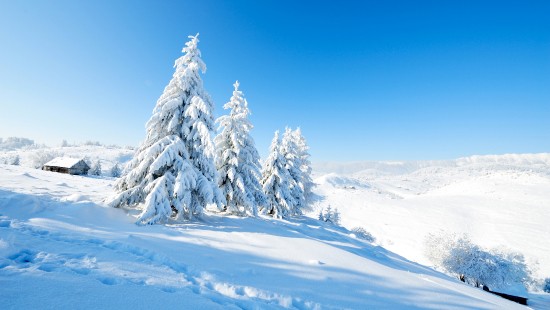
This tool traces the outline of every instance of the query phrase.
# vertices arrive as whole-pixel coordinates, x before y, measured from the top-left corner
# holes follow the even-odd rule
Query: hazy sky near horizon
[[[0,137],[18,136],[53,145],[65,139],[70,142],[97,141],[108,144],[138,145],[145,135],[144,127],[158,98],[172,76],[173,66],[190,34],[200,33],[200,48],[208,70],[203,76],[205,87],[214,100],[216,117],[226,113],[221,106],[230,98],[234,81],[238,79],[252,111],[253,135],[261,155],[265,157],[274,130],[300,126],[311,147],[312,160],[319,161],[444,159],[477,154],[550,152],[550,1],[210,1],[8,1],[0,1]]]

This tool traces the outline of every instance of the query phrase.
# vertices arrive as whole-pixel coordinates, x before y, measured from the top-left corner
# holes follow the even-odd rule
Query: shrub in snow
[[[102,174],[102,168],[100,160],[97,160],[92,166],[88,173],[90,175],[97,176],[101,176]]]
[[[485,285],[492,289],[504,288],[514,286],[519,284],[524,285],[530,280],[530,273],[521,254],[497,250],[487,251],[472,243],[468,237],[441,233],[437,235],[431,234],[427,236],[425,243],[425,255],[437,266],[448,272],[457,276],[463,281],[479,287]]]
[[[118,163],[117,163],[111,168],[110,172],[110,176],[113,177],[117,178],[120,177],[121,173],[121,171],[120,167]]]
[[[261,182],[264,193],[266,197],[266,204],[261,209],[262,212],[279,218],[285,218],[291,215],[291,210],[295,203],[293,194],[291,191],[291,186],[292,178],[287,168],[287,159],[281,151],[281,141],[279,138],[279,132],[276,131],[270,147],[270,153],[264,164],[262,174],[262,178]]]
[[[322,208],[319,212],[318,216],[318,220],[320,221],[324,221],[324,217],[323,210]]]
[[[549,293],[550,293],[550,278],[546,278],[544,281],[543,286],[543,291]]]
[[[62,140],[61,145],[61,147],[68,147],[69,145],[67,141],[66,140]]]
[[[89,146],[101,146],[101,143],[98,141],[93,141],[89,140],[85,142],[84,141],[84,145]]]
[[[20,165],[20,156],[18,155],[16,155],[11,158],[10,158],[8,163],[11,165],[18,165],[16,166]]]
[[[178,219],[189,219],[201,215],[207,204],[215,204],[219,209],[224,201],[218,186],[218,176],[214,161],[214,145],[211,137],[214,130],[213,105],[209,96],[203,88],[200,71],[205,72],[206,68],[197,45],[198,35],[190,36],[190,40],[182,50],[184,55],[176,60],[173,77],[158,100],[150,120],[146,123],[147,133],[145,140],[136,152],[134,158],[128,163],[124,174],[115,184],[116,194],[110,204],[115,207],[129,207],[141,210],[138,220],[139,224],[152,224],[165,221],[171,218]]]
[[[240,84],[236,80],[231,100],[224,105],[224,109],[231,109],[230,114],[220,117],[217,121],[220,127],[220,133],[215,137],[216,151],[216,165],[219,175],[219,185],[226,201],[224,209],[227,213],[257,215],[257,205],[264,205],[266,200],[259,180],[261,176],[260,167],[260,158],[250,131],[253,127],[247,117],[250,113],[242,92],[238,88]]]
[[[55,152],[43,150],[38,150],[32,154],[31,157],[32,166],[37,169],[41,169],[45,163],[49,162],[50,161],[59,156],[59,154]]]
[[[376,240],[374,236],[363,228],[361,227],[355,227],[351,229],[351,231],[357,238],[365,240],[369,242],[375,242],[375,240]]]

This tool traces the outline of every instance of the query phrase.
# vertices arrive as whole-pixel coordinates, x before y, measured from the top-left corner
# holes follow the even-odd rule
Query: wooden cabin
[[[66,157],[58,157],[45,164],[42,168],[42,170],[55,172],[68,174],[75,175],[86,175],[90,167],[82,159]]]

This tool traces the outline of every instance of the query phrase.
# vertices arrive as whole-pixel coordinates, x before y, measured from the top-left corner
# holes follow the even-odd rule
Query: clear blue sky
[[[210,1],[11,1],[0,0],[0,137],[19,136],[54,145],[66,138],[70,143],[94,140],[109,144],[136,145],[145,137],[144,124],[173,72],[173,64],[190,34],[200,33],[200,48],[209,71],[203,76],[205,87],[214,100],[216,117],[224,113],[221,106],[230,98],[233,82],[238,79],[252,109],[253,135],[260,153],[265,156],[274,131],[289,126],[300,126],[309,142],[313,160],[322,161],[417,159],[444,159],[476,154],[550,152],[550,1]]]

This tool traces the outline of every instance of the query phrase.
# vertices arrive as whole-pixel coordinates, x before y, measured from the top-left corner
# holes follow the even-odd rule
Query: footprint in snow
[[[120,283],[120,280],[116,279],[117,278],[107,277],[101,277],[97,280],[106,285],[115,285]]]

